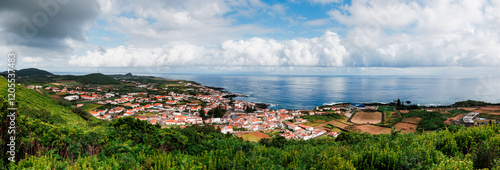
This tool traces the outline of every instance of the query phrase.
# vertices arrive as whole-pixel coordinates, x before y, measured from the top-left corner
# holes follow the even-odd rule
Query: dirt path
[[[37,92],[43,95],[45,94],[39,89],[36,89]]]

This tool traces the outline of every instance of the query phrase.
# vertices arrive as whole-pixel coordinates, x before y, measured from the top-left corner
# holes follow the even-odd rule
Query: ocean
[[[425,77],[413,76],[409,77],[399,76],[318,76],[264,75],[236,75],[214,74],[163,74],[154,76],[160,76],[164,78],[196,81],[206,86],[224,87],[228,92],[248,95],[248,97],[238,97],[235,99],[259,103],[269,103],[272,109],[311,109],[325,104],[346,103],[370,103],[374,102],[389,103],[399,98],[403,101],[409,101],[413,104],[432,106],[448,105],[458,101],[469,100],[477,100],[495,103],[500,103],[500,78],[488,76],[475,78],[447,77]]]

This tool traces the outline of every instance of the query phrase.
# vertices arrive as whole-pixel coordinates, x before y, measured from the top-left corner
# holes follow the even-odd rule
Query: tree
[[[200,118],[201,116],[204,121],[206,119],[206,115],[203,107],[199,113],[200,113]]]
[[[401,106],[401,102],[399,98],[398,97],[396,105],[397,107]]]
[[[405,102],[409,105],[411,104],[411,101],[410,102],[409,100]]]

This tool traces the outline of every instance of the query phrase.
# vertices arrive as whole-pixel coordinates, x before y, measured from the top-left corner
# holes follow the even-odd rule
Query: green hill
[[[34,68],[28,68],[26,69],[16,70],[16,73],[18,77],[26,77],[24,78],[33,77],[49,77],[55,75],[47,71]],[[0,76],[1,74],[4,78],[7,74],[7,71],[0,73]]]
[[[57,124],[72,124],[70,125],[84,124],[85,122],[82,118],[71,111],[70,109],[58,104],[59,103],[33,90],[27,89],[21,86],[17,85],[15,95],[16,93],[15,100],[18,104],[18,108],[20,113],[27,115],[33,114],[42,117],[46,117],[48,121]],[[3,98],[1,99],[7,99],[7,80],[3,76],[0,80],[0,93]]]
[[[18,76],[23,76],[21,77],[28,76],[52,76],[53,74],[47,71],[34,68],[28,68],[26,69],[22,69],[17,71]]]
[[[98,84],[102,85],[109,84],[120,84],[120,82],[109,76],[104,75],[100,73],[94,73],[90,74],[82,76],[76,76],[70,75],[62,76],[62,78],[60,79],[67,80],[74,80],[80,83],[87,84]]]

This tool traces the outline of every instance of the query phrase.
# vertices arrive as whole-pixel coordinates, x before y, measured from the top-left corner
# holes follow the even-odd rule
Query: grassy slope
[[[16,102],[19,102],[18,108],[21,115],[23,110],[30,109],[39,110],[42,108],[47,111],[50,112],[51,116],[56,117],[60,117],[61,123],[77,125],[78,124],[86,124],[86,121],[79,116],[72,112],[70,109],[60,105],[55,101],[45,96],[40,94],[34,90],[28,89],[18,85],[16,85]],[[7,81],[3,76],[0,80],[0,95],[7,99]]]
[[[76,81],[77,81],[84,84],[120,84],[120,82],[108,76],[104,75],[100,73],[93,73],[95,74],[90,74],[82,76],[76,79]]]

